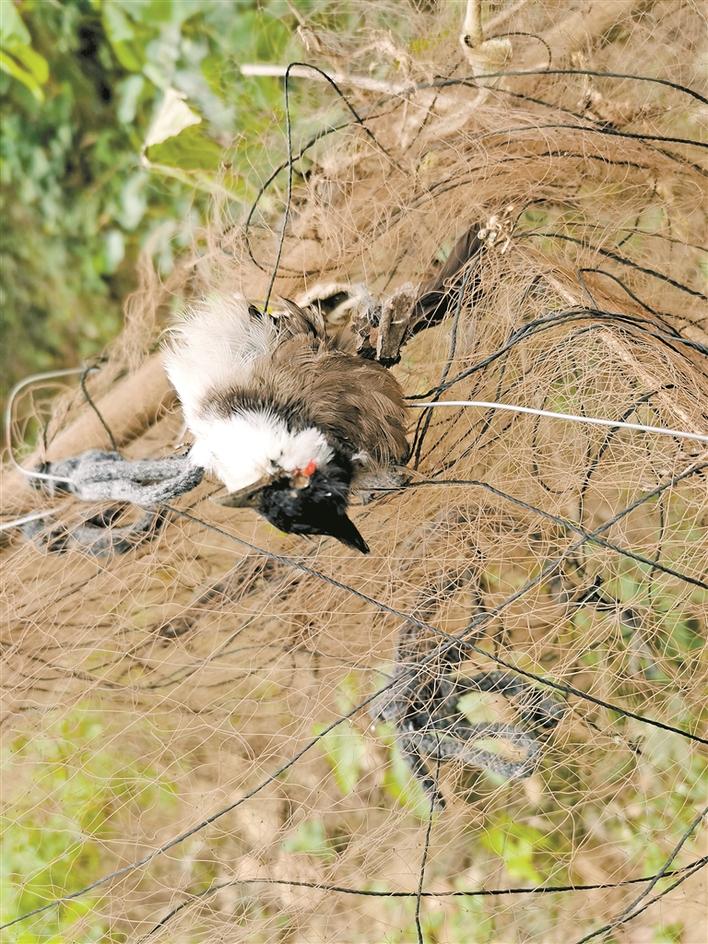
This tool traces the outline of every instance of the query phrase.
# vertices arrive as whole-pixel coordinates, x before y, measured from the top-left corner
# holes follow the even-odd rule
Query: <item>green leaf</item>
[[[320,739],[319,745],[332,769],[338,786],[342,794],[346,796],[354,790],[361,776],[366,749],[362,735],[348,722],[332,730]],[[316,734],[320,734],[324,726],[316,726],[314,730]]]
[[[527,880],[537,884],[541,882],[542,878],[534,862],[535,853],[548,849],[549,843],[545,836],[537,829],[521,822],[514,821],[504,814],[492,827],[487,829],[481,839],[482,844],[500,858],[509,874],[513,877]]]
[[[13,2],[8,2],[4,0],[2,7],[2,14],[0,17],[0,46],[9,48],[18,45],[31,45],[31,37],[18,12]]]
[[[0,51],[0,70],[8,74],[19,81],[30,91],[37,101],[42,102],[44,99],[44,95],[40,86],[32,74],[21,66],[5,52]]]
[[[12,55],[21,63],[26,70],[30,72],[38,83],[45,84],[49,76],[49,67],[46,59],[29,45],[21,45],[11,47]]]
[[[145,139],[145,149],[164,143],[168,139],[177,136],[186,129],[202,122],[201,117],[188,106],[182,94],[173,88],[168,88],[165,93],[156,112]]]
[[[379,724],[377,728],[377,733],[384,742],[388,744],[390,752],[389,759],[384,775],[383,786],[384,791],[401,805],[407,808],[422,821],[427,821],[430,816],[430,800],[416,778],[395,742],[395,736],[390,725]]]
[[[49,66],[46,59],[32,48],[32,39],[14,4],[5,0],[0,18],[0,69],[20,82],[41,102],[45,99],[40,86],[49,79]]]
[[[220,145],[205,133],[200,116],[187,105],[182,94],[174,89],[167,89],[148,132],[142,154],[144,166],[210,192],[229,191],[230,177],[220,180],[217,173],[222,165],[223,151]]]
[[[125,125],[130,125],[134,122],[136,115],[140,96],[145,85],[145,81],[142,75],[134,74],[121,81],[116,88],[117,110],[117,117],[120,122]]]
[[[140,223],[144,216],[147,209],[147,200],[146,187],[148,176],[145,172],[139,171],[127,178],[120,194],[120,212],[116,214],[118,220],[122,227],[129,231],[134,230]]]
[[[180,6],[185,0],[177,0],[175,5],[172,0],[112,0],[118,5],[135,21],[150,24],[163,21],[169,21],[173,16],[173,9],[174,5]]]
[[[324,825],[320,819],[304,821],[295,835],[284,841],[283,850],[290,853],[305,853],[311,855],[323,857],[332,857],[334,852],[326,836]]]
[[[194,171],[198,170],[214,172],[220,167],[222,158],[222,150],[219,145],[200,130],[192,127],[179,135],[160,144],[145,148],[144,155],[148,166],[159,167],[171,167],[185,171]]]
[[[103,267],[103,271],[108,274],[115,272],[123,259],[125,254],[125,242],[122,231],[116,228],[112,228],[106,233],[104,241]]]
[[[106,0],[102,8],[102,21],[106,34],[117,59],[124,68],[133,72],[140,72],[145,61],[144,50],[139,42],[136,42],[136,31],[129,18],[116,0]]]

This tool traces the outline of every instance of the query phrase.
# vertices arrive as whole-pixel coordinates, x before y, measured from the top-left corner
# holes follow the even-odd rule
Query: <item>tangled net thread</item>
[[[294,939],[414,937],[439,915],[439,938],[452,940],[470,925],[493,921],[496,938],[546,941],[605,937],[616,927],[656,920],[648,908],[706,864],[689,849],[702,820],[700,711],[705,688],[704,573],[705,455],[695,443],[454,407],[414,417],[410,481],[354,511],[375,552],[360,562],[327,543],[301,544],[241,512],[231,516],[206,501],[206,483],[172,507],[156,538],[106,563],[89,554],[42,555],[20,542],[5,549],[4,590],[13,612],[3,636],[11,682],[7,730],[20,738],[91,699],[110,720],[102,738],[152,763],[152,777],[170,778],[180,803],[169,815],[127,799],[104,843],[101,913],[110,927],[157,940],[273,939],[285,920]],[[153,344],[155,315],[166,312],[171,295],[233,290],[263,300],[282,241],[274,293],[296,298],[320,285],[364,285],[374,299],[429,280],[473,221],[491,234],[444,321],[416,334],[393,369],[411,397],[511,402],[701,432],[705,430],[705,301],[698,260],[705,227],[696,200],[704,183],[692,38],[700,32],[692,3],[623,9],[583,52],[557,52],[558,7],[527,4],[501,28],[516,33],[507,73],[484,81],[450,51],[450,22],[411,17],[424,51],[409,66],[409,92],[344,88],[358,115],[292,148],[294,187],[287,226],[275,232],[271,208],[259,199],[246,226],[216,226],[173,277],[132,302],[126,346],[113,350],[115,369]],[[128,444],[135,459],[167,453],[179,436],[178,414],[154,411],[156,421]],[[396,779],[396,749],[368,733],[372,717],[381,718],[424,784],[423,808]],[[459,703],[480,690],[512,718],[476,721]],[[320,48],[333,70],[348,71],[355,50],[324,34]],[[391,65],[391,50],[377,33],[360,64]],[[537,894],[539,885],[554,897],[550,908],[517,909],[515,894]],[[509,875],[498,849],[505,844],[520,856],[526,872]],[[286,197],[287,159],[263,193]],[[653,55],[670,82],[638,74]],[[373,324],[362,335],[374,355],[385,353]],[[111,389],[109,371],[91,378],[97,398]],[[533,75],[521,73],[531,50],[545,62]],[[80,418],[79,406],[65,400],[63,427]],[[332,758],[352,755],[349,782]],[[471,786],[461,787],[467,765],[478,771]],[[549,77],[541,44],[554,52]]]

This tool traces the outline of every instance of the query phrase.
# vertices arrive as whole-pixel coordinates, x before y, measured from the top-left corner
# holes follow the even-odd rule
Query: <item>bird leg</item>
[[[381,303],[372,302],[367,306],[361,307],[352,320],[352,327],[356,341],[356,353],[361,357],[377,360],[388,368],[400,361],[401,349],[416,334],[440,323],[449,312],[453,301],[463,284],[463,270],[469,265],[478,268],[481,255],[486,246],[494,244],[488,237],[489,230],[473,225],[460,237],[442,266],[431,265],[432,272],[417,287],[407,282]],[[468,284],[473,296],[479,292],[479,278],[474,270]],[[486,242],[479,236],[486,233]]]

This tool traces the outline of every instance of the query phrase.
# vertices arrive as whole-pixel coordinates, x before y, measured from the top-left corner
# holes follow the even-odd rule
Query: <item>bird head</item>
[[[313,462],[293,471],[276,470],[250,486],[216,500],[221,504],[230,507],[251,507],[281,531],[302,535],[329,535],[347,546],[366,554],[369,548],[359,531],[346,514],[352,471],[351,463],[340,454],[336,454],[325,466],[319,467]]]

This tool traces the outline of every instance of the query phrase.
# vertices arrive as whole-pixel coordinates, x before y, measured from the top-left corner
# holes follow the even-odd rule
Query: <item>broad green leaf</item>
[[[119,121],[123,124],[128,125],[132,124],[136,116],[139,99],[145,85],[145,80],[142,75],[134,74],[129,76],[117,85],[116,89],[117,107],[117,116]]]
[[[218,144],[197,128],[189,128],[178,136],[168,139],[162,143],[145,148],[144,155],[147,161],[147,166],[167,165],[185,171],[194,171],[198,170],[214,172],[219,168],[222,158],[222,150]]]
[[[127,179],[121,191],[120,198],[120,212],[117,216],[119,222],[128,231],[134,230],[142,220],[147,208],[147,200],[146,187],[148,176],[142,171],[138,171]],[[174,574],[170,573],[165,583],[174,581]]]
[[[159,107],[148,132],[142,154],[144,165],[150,169],[210,192],[229,192],[229,179],[219,180],[217,173],[222,164],[223,152],[221,146],[207,135],[201,126],[202,118],[187,105],[182,94],[174,89],[168,89]]]
[[[49,76],[49,67],[46,59],[38,53],[29,45],[18,45],[11,48],[11,52],[14,58],[18,60],[25,69],[30,72],[39,84],[44,84],[47,80]]]
[[[349,712],[359,700],[358,687],[358,676],[354,673],[350,671],[342,680],[338,687],[337,700],[337,707],[343,715]]]
[[[323,857],[330,857],[334,855],[334,851],[327,839],[323,822],[319,820],[308,820],[302,823],[297,832],[283,843],[283,851],[291,853],[303,853]]]
[[[8,74],[19,81],[30,91],[37,101],[42,102],[44,99],[44,95],[40,86],[32,73],[28,71],[21,66],[9,55],[0,51],[0,70]]]
[[[535,864],[534,859],[535,854],[549,849],[548,839],[537,829],[521,822],[515,821],[504,814],[496,823],[485,831],[481,839],[481,844],[503,860],[506,869],[511,876],[537,883],[543,880]]]
[[[123,259],[125,254],[125,242],[122,231],[116,228],[112,228],[106,233],[104,241],[104,251],[103,270],[108,274],[115,272]]]
[[[162,143],[168,139],[176,136],[190,126],[201,123],[202,119],[187,104],[182,94],[173,88],[167,89],[153,120],[146,136],[145,143],[145,149]]]
[[[120,7],[136,22],[141,22],[151,25],[157,22],[169,21],[173,16],[173,8],[181,5],[185,0],[112,0],[113,3]]]
[[[124,68],[133,72],[139,72],[144,64],[144,50],[140,48],[140,44],[136,39],[136,33],[135,28],[120,5],[113,0],[106,0],[102,6],[102,20],[106,34],[117,59]]]
[[[31,37],[13,2],[7,0],[3,0],[2,5],[0,19],[0,46],[10,48],[19,45],[24,45],[26,46],[31,44]]]
[[[377,734],[389,749],[389,756],[385,771],[382,785],[385,792],[398,803],[408,809],[422,821],[428,821],[430,814],[430,800],[413,773],[403,755],[396,744],[395,734],[391,725],[387,724],[378,724],[376,728]]]

